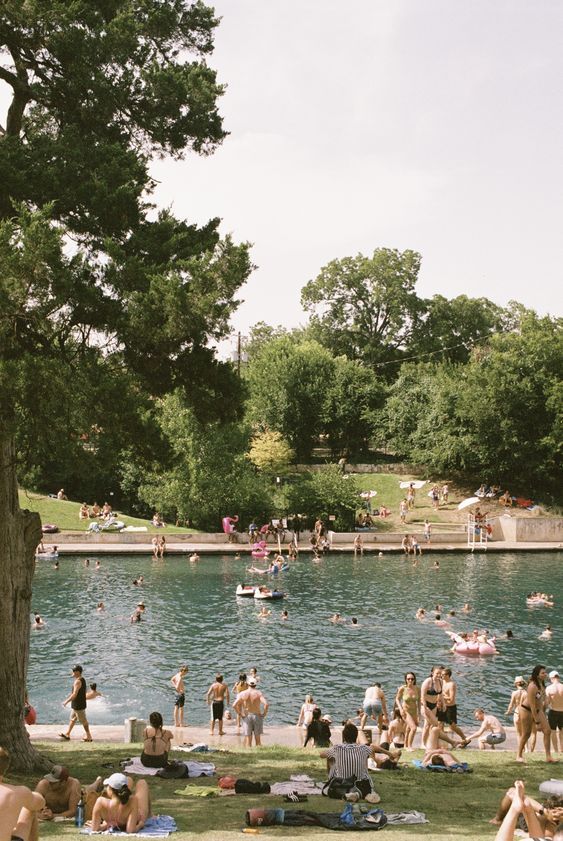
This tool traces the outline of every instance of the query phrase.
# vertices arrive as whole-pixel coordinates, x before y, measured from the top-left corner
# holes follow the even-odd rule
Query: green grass
[[[79,520],[79,510],[81,506],[81,502],[59,500],[33,492],[19,489],[19,506],[39,514],[43,523],[55,523],[61,531],[86,532],[92,520]],[[169,525],[164,528],[156,528],[151,525],[150,521],[126,515],[121,512],[116,512],[120,520],[131,526],[145,526],[149,532],[162,533],[198,533],[191,529],[181,528]],[[102,505],[105,499],[98,503]]]
[[[412,841],[419,838],[440,841],[492,841],[496,831],[488,822],[495,812],[500,797],[516,778],[525,779],[528,792],[537,797],[539,783],[551,776],[551,770],[537,753],[525,767],[515,765],[512,752],[459,752],[475,771],[470,775],[442,774],[418,771],[410,766],[410,757],[421,757],[420,752],[403,756],[406,766],[397,772],[381,772],[373,775],[376,787],[382,797],[381,807],[388,812],[415,809],[425,812],[430,824],[407,827],[392,827],[385,831],[393,841]],[[335,813],[343,808],[340,802],[312,796],[306,804],[284,804],[282,797],[241,795],[212,798],[183,797],[175,794],[175,790],[214,784],[209,778],[189,780],[163,780],[149,778],[155,813],[172,814],[177,822],[180,831],[172,837],[178,841],[187,841],[196,835],[206,841],[239,838],[247,809],[283,807]],[[325,764],[314,751],[267,746],[259,750],[245,751],[240,749],[199,757],[216,763],[218,776],[226,773],[258,781],[278,781],[288,779],[292,773],[307,773],[317,780],[326,779]],[[140,752],[140,746],[96,743],[92,746],[45,744],[37,746],[54,762],[64,764],[84,783],[91,782],[99,774],[108,775],[119,768],[119,760]],[[261,835],[286,839],[303,839],[311,837],[324,841],[335,838],[334,833],[320,828],[263,827],[259,830]],[[78,833],[73,823],[41,824],[41,838],[60,841]],[[34,787],[38,777],[9,774],[7,781]]]

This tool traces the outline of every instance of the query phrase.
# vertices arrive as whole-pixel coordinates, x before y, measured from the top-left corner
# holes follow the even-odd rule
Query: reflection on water
[[[38,562],[31,607],[45,618],[46,629],[32,632],[28,688],[40,723],[59,723],[68,713],[60,707],[71,686],[70,667],[81,662],[87,682],[96,681],[104,697],[88,704],[91,723],[121,723],[129,714],[145,718],[152,709],[161,710],[169,721],[175,695],[169,679],[183,662],[188,664],[186,723],[204,724],[208,716],[204,695],[219,669],[231,687],[240,671],[256,665],[271,708],[270,721],[280,724],[294,723],[305,694],[309,692],[335,722],[355,711],[369,682],[377,680],[392,699],[406,669],[414,669],[421,681],[433,663],[450,664],[459,687],[458,703],[464,723],[478,704],[499,715],[505,711],[515,675],[528,673],[537,662],[560,669],[563,584],[560,572],[563,553],[487,554],[483,555],[440,555],[440,571],[432,571],[430,556],[424,556],[417,568],[400,556],[374,557],[330,556],[318,565],[303,557],[280,579],[289,598],[271,604],[272,618],[258,621],[255,600],[235,598],[236,584],[252,577],[245,573],[249,561],[213,556],[192,565],[179,556],[156,562],[148,557],[102,556],[99,571],[78,557],[62,557],[59,572],[47,561]],[[459,614],[451,621],[455,630],[486,628],[500,636],[511,627],[517,639],[497,643],[501,653],[498,657],[469,658],[449,653],[449,637],[431,622],[419,623],[413,617],[419,605],[431,611],[437,603]],[[554,609],[526,609],[524,595],[534,588],[555,594]],[[357,616],[361,627],[333,626],[327,619],[336,611],[347,617]],[[148,606],[142,623],[132,626],[128,618],[140,599]],[[555,629],[552,642],[539,641],[537,637],[549,621]],[[467,600],[474,608],[469,618],[458,612]],[[142,589],[131,582],[141,574],[146,578]],[[287,624],[278,620],[284,607],[290,612]],[[104,614],[95,612],[99,600],[107,605]]]

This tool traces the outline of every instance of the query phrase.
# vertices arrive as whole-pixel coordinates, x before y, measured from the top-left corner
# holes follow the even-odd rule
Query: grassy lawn
[[[541,761],[541,754],[534,755],[526,767],[517,767],[510,752],[459,752],[475,771],[470,775],[444,774],[419,771],[410,766],[410,756],[421,757],[420,751],[406,757],[404,769],[394,772],[380,772],[374,775],[375,785],[382,797],[381,807],[388,812],[415,809],[425,812],[430,824],[407,827],[389,827],[384,832],[395,841],[412,841],[419,838],[447,841],[483,841],[494,838],[495,829],[487,822],[493,815],[501,795],[516,778],[524,779],[531,794],[538,796],[538,784],[551,776],[549,767]],[[191,780],[164,780],[149,778],[155,814],[172,814],[180,831],[171,837],[184,841],[197,835],[204,841],[238,838],[245,823],[245,811],[249,808],[282,808],[340,813],[343,803],[314,796],[305,804],[284,804],[282,797],[249,795],[203,798],[176,795],[175,790],[215,784],[217,778],[203,778]],[[225,772],[257,781],[273,782],[288,779],[292,773],[306,773],[318,780],[325,779],[324,763],[314,751],[269,746],[256,751],[235,750],[192,757],[214,762],[219,776]],[[135,746],[97,743],[87,746],[44,744],[38,747],[55,762],[68,765],[72,774],[87,784],[99,774],[108,775],[119,768],[119,760],[141,752]],[[261,835],[286,839],[314,837],[324,841],[334,837],[334,832],[314,827],[291,828],[265,827],[259,830]],[[78,833],[72,822],[52,824],[41,823],[40,837],[58,841]],[[37,778],[11,774],[7,781],[34,787]]]
[[[79,510],[82,504],[78,502],[60,500],[36,493],[20,489],[19,494],[20,507],[39,513],[43,523],[55,523],[61,531],[83,532],[87,530],[92,520],[79,520]],[[151,525],[150,520],[144,520],[115,511],[119,519],[129,526],[145,526],[149,532],[162,533],[198,533],[192,529],[180,528],[169,524],[164,528],[156,528]],[[105,499],[98,503],[102,505]]]

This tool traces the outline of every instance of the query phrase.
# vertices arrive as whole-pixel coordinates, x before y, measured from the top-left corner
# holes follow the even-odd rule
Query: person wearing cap
[[[86,734],[82,741],[89,742],[93,741],[86,716],[87,699],[86,701],[86,682],[82,674],[83,670],[81,665],[75,665],[72,670],[72,674],[74,679],[72,691],[63,703],[63,707],[70,703],[72,711],[66,733],[59,733],[60,737],[66,741],[70,741],[70,735],[77,721],[81,723]]]
[[[39,793],[33,792],[25,786],[8,785],[3,778],[9,768],[10,760],[10,753],[5,749],[0,747],[0,841],[38,841],[38,815],[44,806],[45,802],[43,797]]]
[[[234,711],[241,716],[244,730],[244,745],[248,747],[252,747],[252,737],[254,736],[256,746],[261,746],[261,736],[263,732],[263,721],[269,709],[269,704],[259,689],[257,691],[257,678],[251,674],[247,679],[248,688],[239,694],[233,706]]]
[[[557,670],[551,670],[548,676],[551,682],[546,688],[546,698],[548,706],[548,721],[551,731],[551,741],[554,751],[563,752],[563,684]]]
[[[67,767],[60,765],[54,765],[50,771],[36,785],[35,791],[43,796],[45,805],[40,814],[40,820],[52,820],[56,816],[71,818],[75,815],[81,792],[81,785],[78,779],[71,777]]]
[[[104,794],[97,799],[93,809],[91,827],[94,832],[113,830],[129,833],[135,833],[144,827],[145,822],[151,815],[150,791],[147,782],[139,779],[135,787],[131,778],[117,771],[102,782],[106,788]]]

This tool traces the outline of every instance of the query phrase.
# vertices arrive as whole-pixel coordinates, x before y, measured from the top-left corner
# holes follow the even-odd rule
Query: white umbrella
[[[369,499],[374,497],[377,496],[377,491],[373,490],[369,490],[371,491],[364,491],[360,493],[360,497],[364,499]]]
[[[467,498],[458,504],[458,510],[462,510],[475,504],[481,502],[480,497],[472,496],[474,497]]]
[[[427,480],[417,480],[412,482],[404,481],[399,483],[401,489],[405,489],[409,488],[411,484],[414,488],[418,490],[422,488],[427,482]]]

